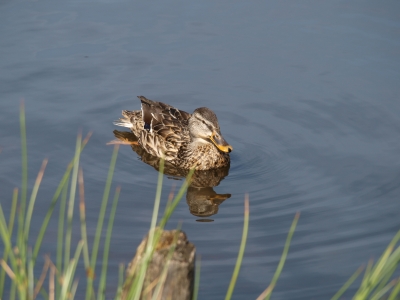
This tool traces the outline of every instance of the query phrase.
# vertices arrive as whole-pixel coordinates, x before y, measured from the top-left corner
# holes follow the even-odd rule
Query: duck
[[[204,107],[198,108],[191,114],[164,103],[151,100],[143,96],[138,96],[141,103],[141,110],[132,111],[126,110],[122,110],[122,117],[113,123],[116,125],[129,128],[137,138],[137,143],[148,153],[156,157],[162,158],[167,162],[179,168],[184,169],[206,170],[230,166],[230,158],[229,154],[234,149],[222,136],[216,114],[211,109]]]

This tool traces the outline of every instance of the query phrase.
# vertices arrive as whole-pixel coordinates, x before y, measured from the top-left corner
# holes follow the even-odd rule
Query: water
[[[218,206],[218,213],[205,217],[212,222],[195,222],[202,218],[191,214],[185,200],[180,203],[169,224],[172,229],[180,221],[202,260],[200,299],[221,299],[225,295],[239,247],[242,227],[244,193],[250,193],[250,227],[244,260],[234,294],[235,299],[254,299],[267,287],[277,266],[289,227],[296,212],[300,210],[301,216],[283,272],[273,294],[273,299],[326,299],[333,295],[358,267],[372,257],[376,259],[400,227],[399,179],[400,117],[400,39],[399,2],[369,3],[362,1],[309,1],[293,2],[271,1],[225,1],[213,2],[158,1],[138,3],[129,1],[3,1],[0,7],[0,95],[1,161],[0,184],[4,212],[9,213],[13,186],[20,186],[20,140],[18,114],[20,98],[25,98],[27,118],[30,187],[44,158],[50,158],[37,203],[32,232],[37,232],[54,191],[73,152],[77,131],[93,131],[93,135],[82,156],[87,206],[89,239],[93,236],[112,149],[105,144],[114,138],[112,121],[118,119],[122,109],[139,109],[138,95],[165,102],[188,112],[205,105],[216,112],[225,138],[234,148],[229,174],[213,190],[219,194],[232,194]],[[117,283],[117,265],[130,260],[149,225],[157,177],[153,168],[140,161],[129,146],[120,148],[113,186],[122,186],[112,240],[107,295],[111,299]],[[50,253],[55,259],[56,217],[45,239],[43,253]],[[181,182],[165,178],[162,210],[170,190]]]

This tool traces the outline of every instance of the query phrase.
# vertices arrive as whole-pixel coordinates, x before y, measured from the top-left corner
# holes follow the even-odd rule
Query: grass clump
[[[376,300],[380,299],[395,300],[400,299],[400,277],[396,278],[392,278],[394,273],[398,268],[400,261],[400,245],[398,245],[400,240],[400,232],[399,230],[375,264],[371,259],[366,268],[360,285],[353,298],[355,300],[362,300],[367,299]],[[340,298],[358,277],[363,271],[364,267],[362,265],[349,279],[337,293],[332,298],[332,300],[336,300]]]
[[[74,299],[78,284],[76,276],[76,268],[82,256],[86,272],[86,286],[85,299],[104,299],[107,276],[108,257],[114,219],[121,188],[117,187],[113,198],[104,240],[102,264],[96,294],[94,285],[98,252],[100,247],[104,222],[119,145],[114,147],[99,214],[93,245],[90,253],[87,238],[83,170],[79,167],[80,156],[90,137],[90,132],[84,139],[78,134],[75,153],[56,189],[38,234],[34,239],[33,251],[28,242],[31,236],[30,227],[37,194],[47,165],[47,159],[44,160],[32,190],[28,206],[26,201],[28,188],[27,183],[28,165],[27,154],[25,116],[24,107],[22,102],[20,114],[22,156],[22,186],[21,191],[15,187],[13,194],[11,209],[7,225],[6,218],[0,204],[0,233],[4,246],[3,256],[0,260],[0,299],[3,299],[4,292],[8,290],[10,299],[34,299],[40,294],[45,299]],[[161,169],[159,175],[157,190],[150,230],[150,241],[146,250],[146,259],[139,269],[139,276],[130,292],[134,300],[139,298],[147,265],[150,259],[161,232],[183,195],[189,182],[185,181],[175,198],[167,207],[156,230],[160,200],[163,174]],[[58,231],[56,257],[55,263],[46,255],[41,274],[37,279],[34,271],[43,240],[51,217],[58,202],[60,202],[60,209],[58,219]],[[71,244],[73,215],[76,200],[77,188],[79,192],[79,205],[81,238],[74,250]],[[124,265],[121,263],[119,270],[119,283],[114,299],[121,299],[124,279]],[[11,288],[6,287],[6,273],[11,280]],[[49,281],[48,288],[43,287],[47,276]],[[14,226],[17,219],[17,229],[15,233]],[[191,171],[188,180],[193,173]]]
[[[95,268],[105,213],[118,151],[118,145],[114,148],[107,180],[103,196],[102,208],[100,212],[94,245],[92,249],[90,264],[86,229],[84,196],[83,185],[83,173],[79,166],[80,155],[90,138],[90,133],[84,139],[78,134],[76,145],[75,154],[68,166],[54,194],[37,236],[34,237],[33,251],[28,241],[32,234],[30,230],[33,212],[37,195],[47,164],[47,158],[43,162],[33,187],[28,204],[27,201],[27,177],[28,171],[24,106],[22,102],[20,113],[22,156],[22,186],[20,194],[18,188],[14,190],[8,225],[0,204],[0,233],[4,246],[3,257],[0,261],[2,267],[0,273],[0,299],[2,299],[6,288],[6,273],[12,281],[8,290],[10,299],[35,299],[40,292],[44,299],[74,299],[78,284],[75,274],[78,263],[83,252],[85,267],[88,274],[88,290],[93,291],[93,284],[91,280],[94,276]],[[41,274],[37,279],[34,272],[37,260],[48,225],[56,205],[61,197],[58,230],[56,264],[46,255]],[[116,189],[105,237],[102,269],[100,273],[100,282],[96,299],[102,299],[104,295],[104,286],[106,281],[108,254],[112,229],[120,188]],[[71,244],[73,215],[78,178],[80,189],[80,211],[82,240],[73,248]],[[47,275],[49,279],[49,287],[44,289],[44,282]],[[14,229],[14,221],[18,220],[16,233]],[[69,185],[69,197],[67,206],[68,190]]]

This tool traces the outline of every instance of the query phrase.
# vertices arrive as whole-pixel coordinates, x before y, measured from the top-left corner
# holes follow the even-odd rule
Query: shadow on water
[[[189,207],[189,210],[192,215],[202,218],[195,221],[202,222],[211,222],[214,220],[209,218],[209,217],[218,213],[219,205],[232,196],[228,193],[224,194],[217,194],[212,187],[218,186],[223,179],[229,174],[229,166],[226,167],[201,171],[202,170],[196,170],[193,175],[186,194],[186,201]],[[156,170],[159,171],[160,165],[160,158],[154,156],[148,153],[137,143],[138,139],[132,132],[113,130],[114,135],[117,139],[110,143],[118,143],[128,145],[130,145],[132,149],[140,158],[143,162],[151,166]],[[170,179],[177,180],[181,180],[188,175],[189,170],[179,168],[165,161],[164,174]]]

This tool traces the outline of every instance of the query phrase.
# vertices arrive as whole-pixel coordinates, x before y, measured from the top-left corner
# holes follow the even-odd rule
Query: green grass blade
[[[133,279],[132,285],[131,285],[127,294],[128,296],[127,295],[126,299],[133,299],[135,298],[137,293],[138,293],[138,287],[139,277],[136,273]],[[140,264],[139,268],[143,268],[142,264],[141,266]],[[141,271],[136,271],[139,272]],[[143,262],[142,263],[143,265]]]
[[[81,167],[78,174],[79,186],[80,201],[79,208],[80,212],[81,234],[82,240],[84,241],[83,250],[83,254],[85,270],[88,272],[90,269],[90,262],[89,257],[88,242],[87,235],[86,222],[85,205],[84,188],[84,184],[83,171]]]
[[[170,191],[168,198],[163,214],[163,216],[168,209],[174,198],[174,191],[176,187],[176,184],[173,184]]]
[[[169,250],[165,261],[164,267],[158,280],[157,285],[153,294],[152,299],[152,300],[156,300],[160,298],[161,296],[160,294],[165,282],[167,275],[169,266],[176,247],[179,234],[179,233],[181,229],[181,224],[178,224],[178,226]]]
[[[16,187],[13,192],[13,195],[11,208],[9,220],[8,229],[10,236],[12,236],[13,228],[15,219],[16,211],[18,196],[18,190]],[[5,274],[6,274],[4,269],[2,268],[1,267],[0,274],[0,299],[2,299],[3,294],[4,290]],[[6,263],[7,262],[10,249],[4,249],[3,259]]]
[[[360,287],[364,284],[368,284],[367,283],[369,280],[370,274],[371,276],[371,272],[373,265],[373,259],[371,258],[368,263],[366,269],[364,273],[363,279],[362,279]]]
[[[24,234],[25,247],[27,248],[29,235],[32,216],[38,190],[40,186],[44,173],[47,163],[47,159],[44,159],[42,165],[35,182],[27,209],[26,216]],[[28,269],[28,295],[29,299],[34,299],[34,277],[32,256],[32,252],[33,251],[29,250]]]
[[[372,299],[384,289],[387,285],[393,274],[396,270],[398,266],[400,259],[400,246],[396,251],[392,253],[387,262],[381,275],[379,279],[379,284],[376,288],[374,292],[371,296],[371,300]]]
[[[34,293],[34,278],[33,269],[33,265],[31,257],[31,249],[28,254],[29,255],[28,258],[28,299],[33,299]]]
[[[72,176],[70,188],[70,192],[68,205],[67,218],[67,227],[65,236],[64,259],[64,265],[67,265],[70,258],[71,243],[72,233],[72,226],[75,198],[78,172],[80,156],[80,152],[82,137],[80,132],[77,137],[76,144],[75,154],[74,159],[74,164],[72,172]]]
[[[72,260],[74,261],[71,275],[70,280],[69,286],[68,288],[69,292],[71,287],[72,286],[74,277],[75,277],[75,273],[77,265],[79,261],[79,258],[81,254],[83,247],[84,242],[81,240],[78,244],[73,258]]]
[[[44,291],[43,284],[44,282],[50,266],[51,262],[48,256],[45,257],[45,262],[43,266],[42,272],[39,278],[39,279],[34,278],[35,285],[33,297],[33,299],[35,299],[39,293],[39,292]],[[45,297],[45,299],[47,298],[49,297]],[[43,292],[42,293],[43,295]]]
[[[357,270],[346,282],[340,289],[331,299],[332,300],[338,300],[343,294],[351,285],[358,277],[362,272],[364,268],[363,266],[362,266],[357,269]]]
[[[400,232],[399,230],[383,253],[377,262],[372,268],[369,275],[367,276],[367,280],[363,281],[359,289],[355,294],[354,299],[364,299],[373,292],[373,291],[385,276],[385,273],[390,272],[390,268],[394,260],[391,260],[391,256],[394,248],[400,239]],[[395,254],[394,258],[395,257],[400,254]],[[387,262],[390,261],[390,264]]]
[[[38,235],[36,241],[33,252],[33,263],[35,264],[38,253],[40,249],[43,238],[53,211],[56,204],[63,188],[66,183],[69,179],[70,173],[75,162],[75,157],[70,163],[67,168],[67,169],[62,178],[54,194],[49,208],[44,219]],[[88,141],[91,135],[91,133],[90,132],[82,143],[81,149],[80,151],[82,152]]]
[[[36,199],[38,190],[40,186],[44,173],[48,160],[44,159],[42,163],[42,165],[38,174],[33,188],[28,207],[26,215],[25,226],[24,234],[25,236],[25,242],[27,245],[29,236],[30,226],[31,220]]]
[[[400,246],[398,246],[395,251],[394,250],[388,259],[386,265],[384,269],[385,273],[387,273],[393,266],[397,266],[399,264],[400,260]]]
[[[5,219],[1,204],[0,205],[0,233],[3,240],[4,246],[5,246],[3,250],[8,252],[10,257],[10,261],[13,269],[16,270],[17,268],[17,262],[14,254],[12,250],[11,237],[11,236],[8,230]]]
[[[27,194],[28,169],[27,145],[26,135],[26,131],[25,108],[24,103],[25,102],[21,101],[20,108],[20,128],[21,140],[22,162],[22,177],[21,200],[21,204],[22,218],[23,218],[25,214],[25,210]],[[21,229],[23,224],[23,220],[22,219],[21,227]]]
[[[26,257],[27,255],[26,250],[26,245],[24,235],[24,225],[26,210],[27,187],[28,175],[28,164],[27,151],[26,130],[25,109],[23,99],[20,105],[20,128],[21,142],[22,164],[22,181],[21,194],[20,205],[18,215],[18,225],[17,242],[17,246],[20,252],[21,265],[25,267],[26,265]]]
[[[12,300],[15,300],[16,296],[16,285],[15,281],[12,281],[10,291],[10,298],[8,299]]]
[[[119,270],[118,283],[117,291],[116,293],[115,300],[120,300],[122,295],[122,291],[124,279],[124,272],[125,268],[124,264],[121,263],[119,266]]]
[[[119,187],[118,187],[115,193],[109,219],[104,247],[103,257],[102,270],[99,284],[98,291],[97,299],[104,299],[105,293],[105,287],[107,275],[108,256],[110,244],[113,225],[115,215],[121,188]]]
[[[35,263],[44,235],[55,206],[60,195],[61,191],[66,183],[67,183],[69,179],[69,175],[72,168],[72,166],[68,166],[67,170],[64,175],[53,197],[50,205],[43,221],[37,238],[36,241],[33,252],[33,256],[32,258]]]
[[[87,279],[86,300],[90,300],[92,295],[93,285],[93,279],[95,274],[95,270],[100,239],[103,226],[103,223],[109,195],[111,185],[117,157],[119,145],[115,145],[114,148],[111,160],[107,179],[105,187],[97,225],[92,251],[90,266],[89,275]]]
[[[57,243],[56,267],[59,272],[62,272],[63,263],[62,262],[63,254],[64,226],[65,214],[66,208],[67,198],[68,188],[68,181],[64,186],[62,190],[59,214],[58,230]],[[58,281],[56,281],[55,291],[56,293],[56,299],[59,299],[61,289],[60,285]]]
[[[11,208],[9,221],[8,228],[10,235],[12,235],[14,224],[16,212],[17,205],[18,199],[18,188],[15,188],[13,192],[12,204]]]
[[[182,197],[186,191],[190,182],[192,176],[194,172],[193,168],[189,173],[181,187],[178,193],[175,197],[171,204],[167,207],[163,216],[158,226],[162,229],[164,228],[169,219],[176,207],[179,203]]]
[[[73,281],[74,275],[76,268],[77,262],[78,264],[80,254],[83,246],[83,241],[80,241],[76,249],[74,257],[69,263],[66,269],[65,275],[63,279],[62,287],[60,297],[60,299],[68,299],[68,293],[70,290],[71,285]]]
[[[370,297],[370,300],[374,300],[385,299],[382,297],[390,291],[390,289],[391,289],[396,285],[397,281],[398,280],[392,280],[392,281],[381,289],[377,290],[377,291],[374,295]]]
[[[200,279],[201,271],[200,273],[201,267],[201,258],[199,255],[196,260],[195,275],[195,280],[194,284],[193,295],[192,300],[196,300],[198,299],[198,295],[200,283]]]
[[[148,265],[152,258],[152,252],[148,253],[145,250],[145,252],[142,259],[137,268],[136,274],[135,274],[133,282],[129,290],[127,299],[139,299],[140,297],[146,272],[147,272]],[[153,241],[156,243],[158,242],[158,236],[160,236],[156,234]],[[154,251],[154,247],[152,247],[153,252]]]
[[[156,225],[157,222],[160,203],[162,187],[163,179],[164,164],[164,160],[162,158],[160,161],[160,166],[158,176],[158,180],[156,193],[151,222],[150,229],[146,252],[152,247],[153,243],[154,233],[154,229]]]
[[[400,280],[399,278],[395,287],[394,287],[392,291],[387,300],[394,300],[399,299],[400,293]]]
[[[372,269],[371,273],[372,273],[369,279],[369,285],[371,288],[376,286],[379,282],[382,274],[382,272],[393,250],[393,247],[389,246],[378,261],[373,269]]]
[[[299,211],[295,216],[291,226],[287,237],[282,255],[279,263],[274,275],[268,288],[264,291],[262,295],[260,295],[259,299],[270,299],[270,297],[280,275],[284,266],[289,249],[291,240],[298,222],[300,215]]]
[[[26,206],[27,191],[28,171],[27,145],[26,136],[26,128],[25,111],[25,107],[22,99],[20,106],[20,128],[21,142],[22,164],[22,183],[21,192],[20,209],[18,220],[18,232],[17,243],[20,249],[22,256],[25,256],[23,244],[24,237],[23,236],[23,232],[25,216]]]
[[[79,281],[77,280],[75,280],[72,285],[70,293],[69,299],[75,299],[75,296],[77,289]]]
[[[154,248],[154,243],[158,243],[157,238],[155,238],[155,229],[158,217],[158,213],[160,204],[163,176],[164,164],[164,160],[161,158],[160,163],[157,187],[155,199],[152,216],[145,253],[144,258],[140,266],[138,273],[132,286],[131,291],[134,290],[133,299],[138,300],[141,294],[143,284],[147,270],[148,263],[150,262],[151,258]]]
[[[18,267],[19,268],[14,268],[15,279],[14,281],[16,282],[19,299],[27,299],[28,295],[27,293],[28,291],[28,269],[26,265],[25,266],[26,260],[21,260],[21,252],[18,251],[17,248],[13,248]]]
[[[393,250],[396,244],[400,239],[400,229],[395,236],[389,244],[387,248],[376,264],[372,271],[372,275],[371,276],[370,281],[375,283],[379,276]]]
[[[245,249],[247,239],[249,220],[249,199],[247,193],[245,197],[244,219],[244,223],[243,227],[242,238],[238,255],[234,270],[228,289],[225,299],[226,300],[227,300],[231,299],[236,282],[240,269]]]

